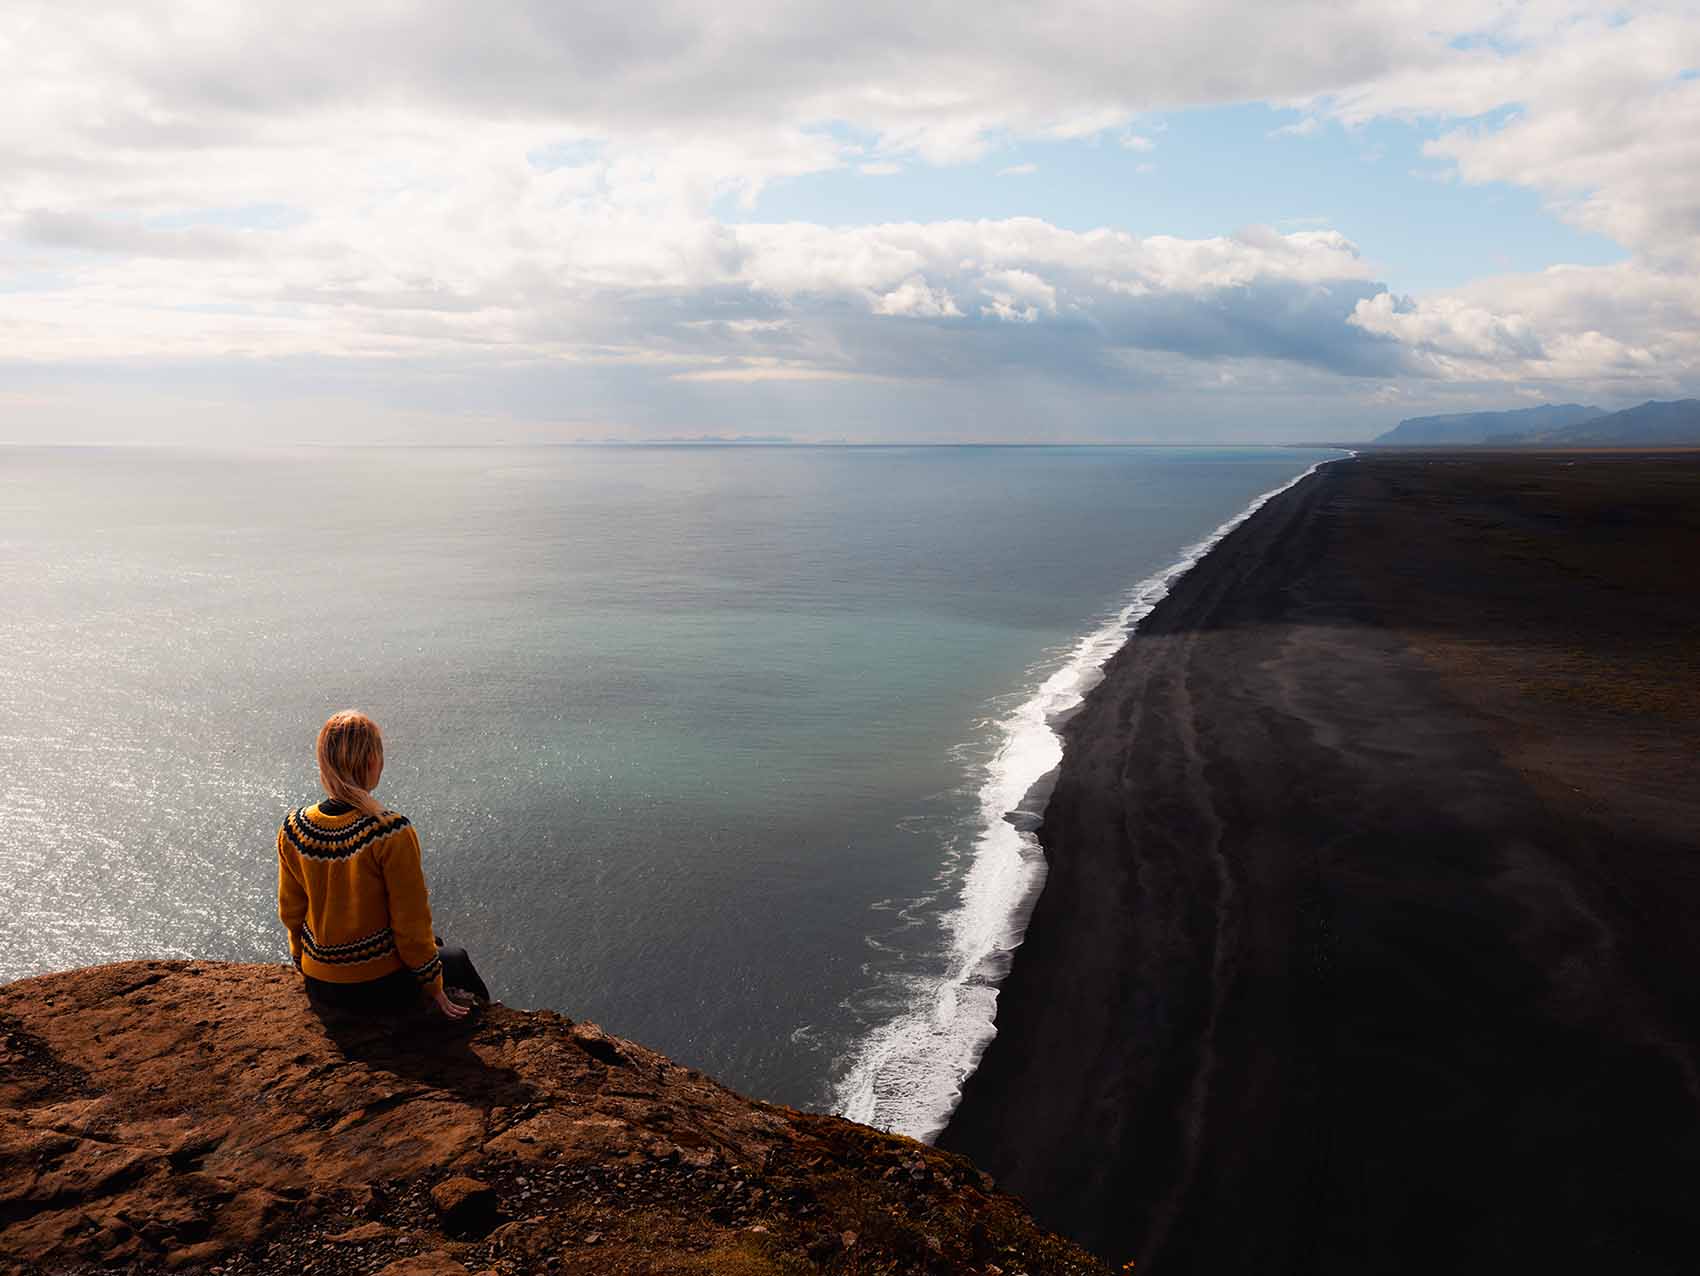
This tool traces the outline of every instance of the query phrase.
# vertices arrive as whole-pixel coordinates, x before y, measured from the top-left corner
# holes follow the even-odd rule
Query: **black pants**
[[[418,982],[409,971],[401,970],[376,979],[353,983],[336,983],[305,976],[307,995],[315,1005],[339,1009],[383,1013],[406,1012],[417,1008],[421,1000]],[[442,962],[445,988],[457,988],[472,993],[487,1002],[490,998],[488,990],[464,948],[445,946],[439,940],[438,957]]]

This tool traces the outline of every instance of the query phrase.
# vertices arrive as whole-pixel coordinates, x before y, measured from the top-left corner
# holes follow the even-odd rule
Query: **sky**
[[[889,3],[371,0],[367,3],[8,1],[0,11],[8,109],[0,116],[0,443],[545,443],[778,437],[803,442],[1277,442],[1368,439],[1409,415],[1575,401],[1614,408],[1700,393],[1700,5],[1414,0]]]

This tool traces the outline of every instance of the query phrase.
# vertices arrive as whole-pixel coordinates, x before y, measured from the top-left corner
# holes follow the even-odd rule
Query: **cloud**
[[[879,295],[873,306],[874,313],[888,316],[947,317],[960,317],[962,313],[954,298],[946,291],[929,287],[923,276],[914,274],[890,291]]]
[[[1646,389],[1700,376],[1693,280],[1700,247],[1700,28],[1692,4],[1617,11],[1589,3],[1329,2],[983,5],[969,24],[948,7],[749,2],[567,7],[533,0],[481,9],[436,0],[278,5],[163,0],[146,13],[100,0],[69,6],[15,0],[0,17],[9,104],[0,126],[0,353],[9,367],[182,366],[211,357],[276,368],[280,385],[361,365],[392,396],[387,376],[489,377],[505,385],[567,375],[606,421],[664,404],[686,414],[717,393],[804,394],[815,383],[967,387],[1018,374],[1097,391],[1159,394],[1224,382],[1322,396],[1313,377],[1407,378],[1442,394],[1459,385],[1519,381]],[[877,225],[763,224],[753,216],[771,185],[831,171],[877,175],[979,159],[1029,139],[1112,138],[1132,153],[1151,153],[1164,111],[1256,100],[1305,112],[1281,134],[1396,118],[1424,123],[1429,161],[1461,183],[1508,183],[1539,192],[1556,214],[1627,246],[1621,266],[1546,271],[1407,300],[1372,278],[1355,242],[1325,227],[1190,237],[1065,228],[1026,218]],[[265,207],[279,215],[251,224],[228,211]]]
[[[1531,324],[1521,314],[1503,315],[1451,298],[1442,298],[1421,306],[1410,300],[1384,292],[1357,303],[1349,322],[1370,332],[1393,338],[1444,363],[1456,360],[1501,362],[1545,358],[1545,354]]]
[[[1399,68],[1337,93],[1314,97],[1310,105],[1355,126],[1383,117],[1468,120],[1425,145],[1428,156],[1449,162],[1467,183],[1506,182],[1540,191],[1558,214],[1649,256],[1694,261],[1700,243],[1700,83],[1685,74],[1700,62],[1700,9],[1692,4],[1638,6],[1632,13],[1603,6],[1527,4],[1510,7],[1488,31],[1495,39],[1474,42],[1432,63]]]
[[[1019,269],[1008,269],[987,273],[978,280],[979,290],[990,300],[981,309],[981,313],[1006,321],[1034,323],[1042,312],[1054,315],[1057,310],[1057,289],[1035,274]]]
[[[1637,6],[1633,12],[1576,4],[1521,4],[1503,10],[1481,33],[1430,65],[1400,67],[1345,90],[1310,98],[1309,107],[1356,126],[1381,118],[1456,121],[1424,146],[1425,155],[1447,167],[1418,174],[1439,181],[1510,184],[1539,192],[1555,215],[1616,240],[1631,251],[1630,260],[1608,267],[1558,266],[1528,275],[1481,280],[1447,295],[1408,299],[1383,294],[1358,306],[1353,325],[1402,343],[1412,375],[1465,383],[1531,380],[1575,394],[1630,397],[1690,392],[1700,378],[1700,300],[1691,284],[1700,263],[1700,85],[1690,71],[1700,60],[1700,9],[1691,4]]]
[[[194,260],[243,256],[254,249],[255,239],[215,228],[162,229],[80,213],[32,210],[17,217],[11,231],[21,241],[81,252],[114,254],[132,257]]]
[[[998,169],[995,175],[1001,177],[1030,175],[1038,171],[1037,164],[1029,162]]]
[[[1264,366],[1385,376],[1393,342],[1347,324],[1353,301],[1378,292],[1349,241],[1326,231],[1283,235],[1257,228],[1211,241],[1067,230],[1033,218],[832,228],[799,223],[726,226],[712,221],[604,242],[560,220],[545,247],[521,200],[504,223],[489,211],[477,237],[410,215],[411,230],[440,252],[428,277],[407,274],[376,245],[344,244],[333,285],[316,260],[209,263],[196,275],[199,300],[184,305],[180,263],[106,263],[81,290],[0,299],[0,337],[10,355],[65,368],[73,381],[111,383],[115,361],[145,360],[164,375],[217,356],[275,370],[282,387],[332,376],[424,414],[449,411],[459,394],[472,412],[562,413],[602,438],[618,420],[742,429],[757,405],[688,397],[728,393],[795,396],[833,390],[830,400],[770,399],[762,429],[786,427],[786,403],[840,432],[889,437],[903,399],[854,428],[855,406],[886,387],[954,386],[958,407],[929,398],[931,419],[982,437],[1034,427],[1023,403],[1043,385],[1060,400],[1214,384],[1223,369],[1268,385]],[[321,244],[310,226],[279,233],[304,252]],[[452,220],[464,201],[447,197],[438,215]],[[604,214],[592,205],[584,214],[609,234]],[[1051,420],[1080,420],[1053,405]]]
[[[768,381],[829,381],[850,379],[858,374],[845,371],[786,363],[772,358],[759,357],[728,362],[724,365],[672,373],[672,379],[680,381],[746,383]]]
[[[1353,326],[1400,342],[1413,374],[1461,382],[1535,381],[1545,385],[1569,385],[1607,398],[1685,393],[1700,372],[1700,299],[1686,279],[1630,262],[1608,267],[1559,267],[1537,274],[1482,281],[1453,295],[1408,300],[1383,293],[1358,304],[1350,321]]]
[[[969,23],[954,9],[875,0],[854,6],[763,0],[712,6],[678,0],[620,6],[565,5],[529,0],[483,9],[437,0],[354,6],[306,0],[297,5],[162,2],[141,21],[130,6],[99,0],[68,6],[19,0],[8,7],[15,118],[52,119],[99,148],[200,149],[275,139],[278,121],[410,107],[488,119],[572,121],[590,134],[742,131],[773,121],[851,120],[881,136],[884,149],[903,148],[933,161],[974,156],[998,133],[1067,138],[1126,125],[1139,110],[1316,93],[1440,59],[1429,31],[1473,26],[1473,7],[1451,0],[1393,13],[1375,0],[1242,5],[1223,0],[1160,3],[1127,10],[1067,0],[1043,8],[999,3],[980,6]],[[44,138],[37,159],[53,154]]]

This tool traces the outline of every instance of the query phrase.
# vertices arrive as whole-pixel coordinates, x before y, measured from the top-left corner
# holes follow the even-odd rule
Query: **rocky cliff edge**
[[[800,1273],[1103,1273],[1104,1266],[1070,1243],[1036,1229],[1017,1199],[999,1191],[965,1159],[845,1121],[750,1100],[649,1050],[553,1012],[487,1008],[465,1029],[426,1019],[388,1026],[315,1015],[289,967],[149,960],[54,974],[0,986],[0,1270],[22,1273],[181,1272],[459,1276],[463,1273],[701,1273],[748,1276]]]

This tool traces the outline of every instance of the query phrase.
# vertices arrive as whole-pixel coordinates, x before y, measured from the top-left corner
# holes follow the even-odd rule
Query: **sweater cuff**
[[[441,957],[434,955],[431,959],[421,966],[412,968],[411,972],[422,991],[429,993],[440,990],[443,986]]]

